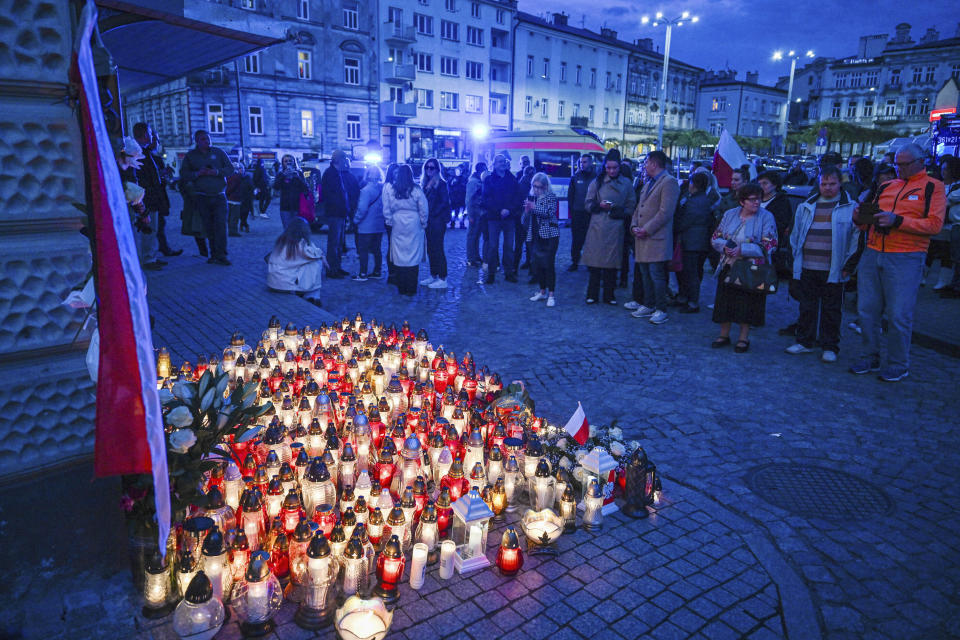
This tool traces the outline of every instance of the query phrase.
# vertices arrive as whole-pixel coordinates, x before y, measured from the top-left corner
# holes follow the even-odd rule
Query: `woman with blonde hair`
[[[554,294],[556,281],[555,261],[559,243],[559,228],[557,218],[558,200],[552,189],[549,178],[546,174],[541,172],[532,176],[530,192],[524,204],[524,211],[527,218],[526,233],[526,241],[532,248],[531,264],[532,273],[539,285],[539,290],[530,298],[531,302],[546,299],[546,306],[551,307],[555,306]]]

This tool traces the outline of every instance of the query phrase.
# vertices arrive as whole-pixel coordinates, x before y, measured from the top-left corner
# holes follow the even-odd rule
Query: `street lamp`
[[[780,61],[784,59],[784,55],[790,58],[791,64],[788,86],[788,93],[786,102],[784,106],[784,112],[781,127],[783,150],[785,151],[786,139],[789,120],[789,112],[792,99],[792,92],[795,74],[796,62],[801,56],[794,50],[789,50],[786,54],[782,51],[778,50],[772,56],[773,61]],[[807,50],[802,56],[811,59],[815,57],[813,50]]]
[[[642,17],[641,22],[645,25],[649,23],[654,27],[662,25],[666,27],[663,68],[661,76],[661,82],[659,104],[658,149],[663,149],[663,132],[665,120],[665,103],[667,87],[667,80],[672,30],[674,26],[681,27],[685,22],[696,23],[700,20],[697,16],[691,16],[688,11],[684,11],[680,16],[672,19],[666,18],[662,12],[657,12],[653,20],[646,16]]]

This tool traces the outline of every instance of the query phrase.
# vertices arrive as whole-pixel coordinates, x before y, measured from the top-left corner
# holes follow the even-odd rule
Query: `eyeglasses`
[[[902,168],[910,165],[916,162],[921,161],[923,160],[919,158],[908,161],[900,162],[895,162],[895,165]]]

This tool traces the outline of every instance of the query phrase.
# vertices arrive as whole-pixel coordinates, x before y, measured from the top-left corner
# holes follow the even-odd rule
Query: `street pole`
[[[245,159],[244,150],[245,146],[244,125],[242,110],[239,66],[236,58],[234,61],[234,70],[236,93],[238,112],[240,145],[239,161],[244,163]]]
[[[791,65],[788,86],[788,92],[787,99],[784,111],[782,129],[782,142],[781,153],[786,153],[786,139],[788,131],[789,121],[789,111],[791,106],[792,92],[794,82],[796,62],[797,59],[794,55],[791,59]]]
[[[659,107],[660,115],[658,131],[658,149],[663,151],[663,135],[665,120],[665,105],[667,86],[667,80],[672,29],[672,24],[667,22],[666,29],[663,68],[661,76],[661,87],[659,103]]]

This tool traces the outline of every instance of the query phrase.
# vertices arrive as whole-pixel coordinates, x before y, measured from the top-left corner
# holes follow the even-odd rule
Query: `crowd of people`
[[[939,266],[936,288],[942,297],[960,297],[960,242],[960,159],[946,157],[927,168],[924,150],[908,144],[876,165],[868,158],[852,157],[845,168],[838,153],[822,155],[811,194],[793,210],[782,186],[805,184],[809,177],[796,166],[788,174],[747,165],[733,170],[729,191],[722,194],[708,166],[695,167],[683,183],[673,176],[670,159],[661,151],[650,152],[638,168],[611,149],[596,170],[590,156],[580,157],[566,195],[572,235],[569,271],[588,268],[585,304],[617,305],[616,288],[628,288],[630,298],[623,305],[634,317],[658,326],[668,321],[671,307],[684,314],[699,313],[703,277],[708,263],[716,276],[716,294],[711,309],[719,334],[710,346],[748,352],[751,328],[765,325],[766,297],[779,293],[797,301],[797,321],[779,331],[796,339],[786,351],[794,356],[819,351],[824,363],[838,360],[844,295],[857,294],[857,320],[851,324],[863,341],[851,373],[879,372],[882,380],[897,381],[909,375],[909,348],[916,297],[931,267]],[[266,215],[272,195],[278,195],[283,232],[268,256],[268,288],[297,293],[318,304],[321,279],[350,277],[342,266],[347,228],[354,228],[359,267],[352,279],[359,282],[382,277],[384,235],[387,279],[402,295],[413,296],[420,287],[447,289],[446,229],[466,225],[466,266],[477,268],[478,284],[494,285],[498,271],[509,284],[518,282],[520,269],[530,269],[531,301],[557,306],[558,199],[547,173],[537,173],[525,155],[516,174],[506,154],[447,173],[437,158],[427,159],[417,180],[412,165],[369,166],[358,181],[344,152],[337,150],[319,180],[306,180],[292,155],[281,158],[272,186],[261,160],[250,174],[212,145],[206,132],[198,131],[180,170],[180,189],[184,196],[183,228],[212,264],[227,265],[227,238],[249,230],[249,218]],[[139,122],[133,129],[147,162],[122,164],[124,177],[145,189],[140,218],[159,222],[137,226],[144,269],[162,267],[155,254],[178,255],[165,240],[163,219],[169,212],[162,161],[151,154],[157,142],[148,125]],[[328,229],[325,252],[309,236],[316,204],[321,204]],[[881,360],[881,332],[886,331],[886,358]]]

